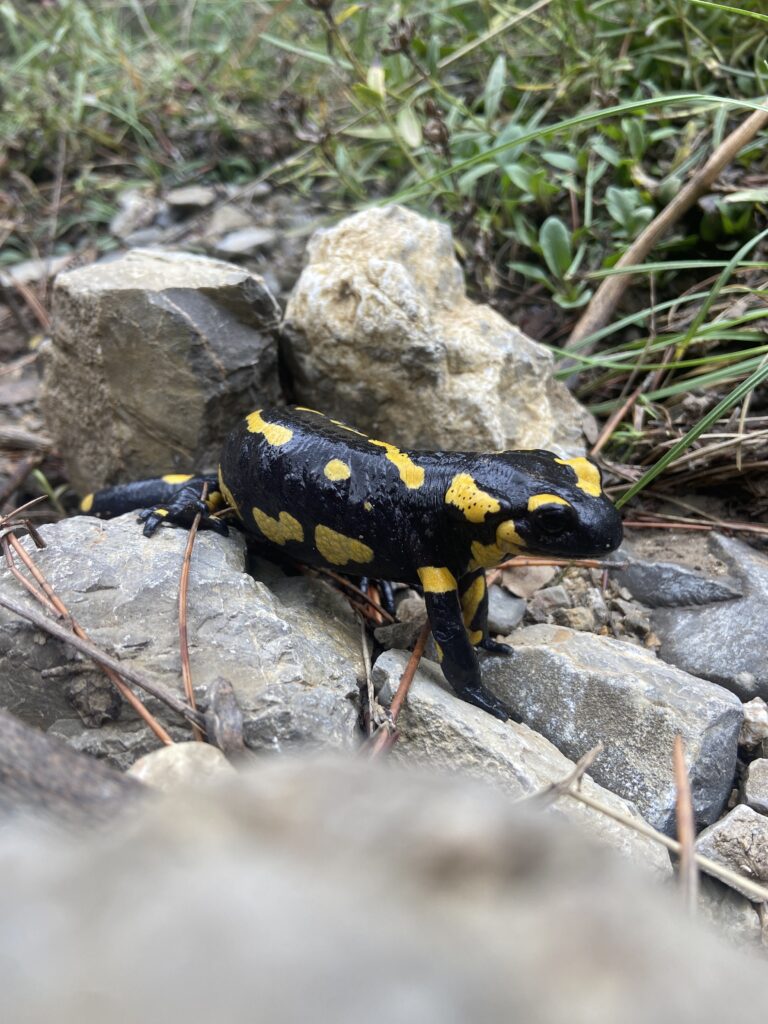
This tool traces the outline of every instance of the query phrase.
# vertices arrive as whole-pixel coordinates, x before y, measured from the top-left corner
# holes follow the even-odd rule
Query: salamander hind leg
[[[171,475],[114,486],[87,496],[80,502],[80,512],[109,518],[140,509],[139,520],[144,523],[144,535],[151,536],[162,523],[171,523],[189,528],[198,512],[202,513],[201,528],[211,529],[225,536],[228,532],[226,524],[214,518],[213,513],[223,504],[216,477],[182,475]],[[208,494],[205,501],[200,500],[204,483],[208,485]]]
[[[418,573],[423,585],[425,601],[443,673],[457,696],[502,720],[509,719],[509,712],[505,705],[483,687],[479,664],[472,644],[464,623],[457,582],[448,569],[424,566]]]

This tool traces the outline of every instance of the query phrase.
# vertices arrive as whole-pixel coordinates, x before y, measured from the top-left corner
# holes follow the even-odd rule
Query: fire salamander
[[[596,556],[615,550],[623,538],[619,514],[602,490],[599,469],[585,457],[566,459],[541,449],[490,453],[402,450],[306,407],[257,410],[246,417],[225,441],[217,478],[173,476],[118,486],[84,498],[80,511],[114,516],[143,506],[144,533],[151,535],[163,521],[188,525],[200,507],[201,484],[208,482],[210,495],[203,510],[205,525],[225,533],[226,527],[209,513],[226,504],[234,509],[242,529],[300,561],[357,576],[369,576],[421,586],[443,671],[457,695],[502,719],[509,717],[503,705],[483,688],[475,648],[511,650],[488,638],[485,570],[517,552],[570,558]]]

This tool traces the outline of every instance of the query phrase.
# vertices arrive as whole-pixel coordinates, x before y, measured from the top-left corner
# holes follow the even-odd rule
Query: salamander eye
[[[533,514],[533,520],[535,527],[548,534],[557,534],[563,532],[573,525],[575,518],[573,510],[570,506],[558,504],[540,506]]]

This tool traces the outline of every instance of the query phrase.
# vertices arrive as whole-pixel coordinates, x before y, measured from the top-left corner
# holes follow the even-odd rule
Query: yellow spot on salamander
[[[304,411],[321,416],[324,416],[324,414],[312,408],[296,406],[294,411]]]
[[[576,485],[590,496],[596,497],[601,494],[601,482],[599,469],[591,461],[584,457],[578,457],[570,459],[555,459],[556,463],[571,467],[577,476]]]
[[[168,474],[161,477],[163,482],[171,485],[183,483],[193,478],[191,474]]]
[[[471,627],[486,592],[485,576],[479,575],[472,583],[461,595],[461,600],[462,614],[464,623],[467,628]]]
[[[417,569],[417,573],[424,589],[425,593],[446,593],[456,590],[457,586],[456,580],[452,573],[447,568],[441,567],[425,566]]]
[[[481,642],[483,638],[483,634],[481,630],[475,630],[468,633],[468,637],[470,642],[473,646],[477,646]]]
[[[470,563],[470,569],[481,568],[488,568],[496,565],[509,555],[517,554],[520,548],[526,547],[524,539],[518,534],[513,520],[508,520],[503,522],[497,527],[495,543],[484,544],[479,541],[473,541],[471,545],[472,559]]]
[[[153,514],[162,518],[167,517],[169,513],[167,509],[163,508],[158,508],[154,510]]]
[[[260,433],[264,435],[266,441],[273,446],[280,446],[290,441],[293,436],[293,431],[286,427],[276,424],[266,422],[262,419],[260,409],[248,415],[246,419],[248,431],[256,434]]]
[[[255,523],[267,539],[280,546],[290,541],[304,541],[304,532],[302,526],[296,519],[287,512],[281,511],[277,518],[271,517],[254,506],[252,512]]]
[[[219,467],[218,474],[219,488],[226,504],[239,512],[239,510],[232,493],[224,481],[222,474],[221,467]]]
[[[332,419],[330,422],[342,429],[358,435],[362,437],[367,437],[367,435],[362,432],[357,430],[338,420]]]
[[[543,505],[559,504],[569,506],[570,504],[568,501],[557,495],[549,493],[539,493],[529,498],[527,509],[530,513]]]
[[[369,512],[373,510],[373,506],[370,501],[366,501],[365,503],[364,501],[363,507],[365,511]]]
[[[401,481],[410,489],[417,489],[423,484],[425,475],[424,469],[414,464],[410,457],[395,446],[381,441],[370,439],[368,443],[385,449],[387,459],[397,467]]]
[[[323,473],[329,480],[334,481],[349,479],[351,475],[351,470],[348,464],[338,459],[332,459],[324,466]]]
[[[480,523],[484,521],[487,514],[500,511],[501,506],[499,501],[480,489],[470,474],[461,473],[454,476],[450,486],[445,495],[445,502],[453,505],[463,511],[465,518],[472,523]]]
[[[80,503],[79,508],[82,513],[86,513],[90,511],[93,506],[94,500],[94,494],[90,493],[83,498]]]
[[[367,563],[373,560],[374,554],[372,548],[358,540],[347,536],[322,525],[318,525],[315,529],[315,546],[324,559],[332,564],[342,566],[350,562]]]
[[[437,641],[434,641],[438,659],[439,664],[443,661],[444,655],[443,649]]]

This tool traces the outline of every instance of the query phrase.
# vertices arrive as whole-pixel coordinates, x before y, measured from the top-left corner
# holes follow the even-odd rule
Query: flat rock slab
[[[481,450],[536,447],[582,452],[584,411],[553,375],[552,351],[530,339],[488,306],[475,304],[466,297],[462,269],[456,258],[449,226],[397,205],[360,212],[313,236],[308,245],[307,263],[286,307],[284,345],[299,400],[389,441],[410,447]]]
[[[768,883],[768,817],[741,803],[721,819],[702,832],[696,840],[696,852],[715,861],[752,880],[764,884]],[[753,894],[747,889],[742,889],[737,882],[729,880],[728,884],[750,898]]]
[[[546,739],[525,725],[500,721],[446,691],[441,671],[434,663],[422,660],[398,720],[398,741],[389,755],[402,764],[419,764],[476,777],[492,783],[518,799],[536,794],[570,775],[575,766]],[[630,859],[664,877],[672,872],[667,852],[658,844],[573,799],[561,796],[555,805],[559,813],[614,847]],[[410,655],[402,651],[389,651],[379,657],[373,671],[374,682],[391,698]],[[640,821],[636,808],[585,776],[582,781],[583,792],[618,812]]]
[[[741,599],[726,601],[701,607],[658,609],[653,616],[653,628],[661,640],[660,655],[665,660],[691,673],[718,683],[732,691],[746,702],[757,695],[768,700],[768,660],[766,656],[768,631],[768,557],[739,541],[714,534],[709,536],[711,550],[728,564],[734,576],[738,577],[744,595]]]
[[[673,740],[677,733],[683,737],[697,823],[701,828],[716,819],[730,794],[735,772],[738,736],[742,718],[742,704],[730,692],[678,670],[636,646],[564,627],[537,625],[513,633],[514,655],[483,658],[483,677],[486,687],[509,706],[514,715],[548,738],[564,754],[575,761],[600,742],[605,748],[589,770],[596,781],[634,803],[651,824],[670,835],[674,833],[675,784],[672,765]]]
[[[244,573],[243,538],[203,532],[197,537],[192,562],[188,609],[192,675],[200,698],[217,677],[231,683],[244,717],[245,743],[253,749],[278,751],[300,745],[351,747],[357,744],[357,677],[363,678],[359,626],[343,598],[318,580],[283,580],[272,590]],[[104,522],[84,516],[41,528],[48,547],[30,553],[77,620],[99,646],[178,694],[182,694],[178,633],[178,582],[187,532],[164,527],[152,538],[144,538],[133,514]],[[75,747],[106,758],[123,769],[158,743],[110,691],[101,674],[87,662],[75,660],[71,650],[0,608],[0,705],[28,722],[63,736]],[[4,568],[0,577],[0,592],[18,602],[40,609]],[[189,738],[189,730],[153,698],[146,704],[173,727],[175,738]]]
[[[229,263],[188,254],[137,249],[118,259],[59,274],[53,292],[54,329],[45,364],[43,406],[48,426],[65,460],[71,484],[82,493],[122,480],[209,468],[217,464],[221,439],[247,411],[279,399],[275,327],[280,317],[279,307],[261,278]]]

